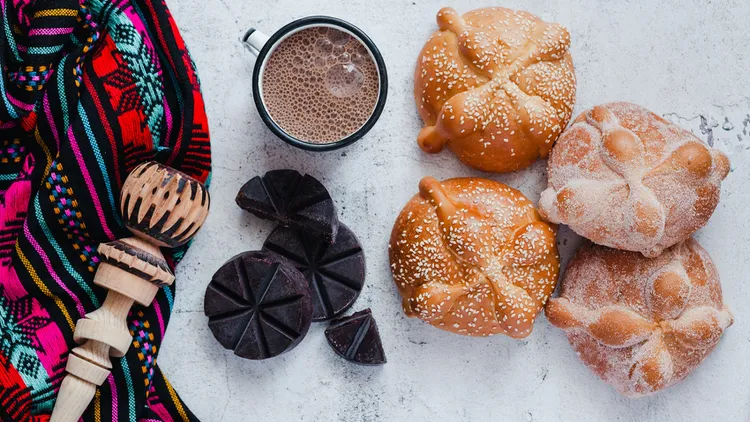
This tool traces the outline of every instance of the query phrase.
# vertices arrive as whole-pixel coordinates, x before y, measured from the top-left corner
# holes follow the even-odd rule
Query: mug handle
[[[263,47],[269,40],[269,36],[266,35],[259,31],[254,28],[250,28],[245,34],[242,38],[243,43],[249,51],[257,57]]]

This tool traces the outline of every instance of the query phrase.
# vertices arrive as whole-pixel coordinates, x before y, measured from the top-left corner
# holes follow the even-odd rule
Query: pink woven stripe
[[[82,155],[71,126],[68,130],[68,136],[74,154],[78,162],[81,171],[90,193],[101,224],[102,228],[109,239],[115,239],[115,237],[107,225],[103,209],[87,167]]]
[[[61,28],[34,28],[29,31],[29,36],[41,36],[64,35],[69,34],[73,32],[73,28],[69,27],[65,27]]]
[[[166,100],[166,98],[163,98],[163,105],[165,113],[166,125],[167,126],[166,131],[166,135],[164,139],[166,142],[170,142],[172,134],[173,124],[172,113]]]
[[[55,122],[52,115],[50,108],[48,95],[49,94],[45,93],[43,100],[44,111],[47,117],[48,123],[53,134],[56,144],[58,152],[60,148],[60,141],[58,133]]]
[[[112,412],[113,422],[118,422],[117,417],[118,414],[117,409],[118,403],[117,392],[117,388],[115,383],[113,374],[108,375],[108,380],[110,388],[112,395]]]
[[[158,301],[155,300],[151,303],[153,304],[159,325],[160,335],[163,338],[165,330],[165,324],[162,315]]]
[[[6,96],[10,101],[15,106],[27,111],[30,111],[34,109],[34,105],[32,104],[25,103],[17,99],[8,93]]]
[[[66,286],[53,269],[49,258],[31,234],[28,227],[28,219],[24,224],[24,235],[38,254],[44,263],[49,274],[62,289],[67,294],[72,298],[81,317],[84,317],[86,313],[78,297]]]

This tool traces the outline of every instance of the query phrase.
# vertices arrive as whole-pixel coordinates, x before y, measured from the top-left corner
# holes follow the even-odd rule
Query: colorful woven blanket
[[[99,260],[95,248],[101,242],[129,236],[117,211],[119,191],[127,175],[140,162],[155,159],[206,182],[210,171],[210,151],[207,123],[198,81],[192,61],[165,4],[159,0],[2,0],[0,40],[1,75],[0,80],[0,421],[43,421],[49,418],[64,373],[68,351],[75,346],[72,336],[76,321],[100,306],[107,292],[92,282]],[[112,374],[97,392],[83,419],[87,421],[196,421],[159,370],[156,359],[174,301],[175,287],[162,288],[151,307],[134,307],[127,321],[134,339],[127,357],[113,360]],[[185,250],[164,251],[173,266]]]

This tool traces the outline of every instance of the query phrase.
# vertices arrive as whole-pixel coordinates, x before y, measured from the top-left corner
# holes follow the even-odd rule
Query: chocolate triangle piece
[[[376,322],[369,308],[351,315],[334,320],[325,332],[329,345],[342,357],[348,361],[363,365],[381,365],[387,362]]]
[[[312,322],[312,309],[310,288],[303,275],[287,261],[275,255],[262,252],[245,252],[230,259],[215,273],[207,288],[204,301],[204,310],[209,319],[208,325],[215,338],[225,348],[234,350],[235,354],[244,358],[256,360],[270,358],[292,349],[304,338]]]
[[[275,170],[267,172],[264,176],[251,179],[241,188],[236,197],[236,203],[243,209],[261,218],[273,220],[286,227],[308,232],[331,243],[335,240],[339,225],[338,219],[334,203],[325,187],[314,177],[307,175],[302,175],[294,170]]]
[[[358,297],[363,287],[365,279],[365,260],[364,253],[358,240],[352,231],[345,224],[340,224],[334,243],[329,243],[310,233],[279,226],[269,236],[263,246],[263,251],[276,254],[288,260],[306,277],[311,289],[313,306],[313,321],[329,320],[339,316],[349,309]]]

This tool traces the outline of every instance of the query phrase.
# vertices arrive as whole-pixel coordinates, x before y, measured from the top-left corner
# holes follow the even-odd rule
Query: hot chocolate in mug
[[[377,47],[363,31],[346,21],[326,16],[313,16],[300,19],[286,25],[269,37],[253,28],[247,31],[242,40],[250,51],[257,56],[252,82],[255,104],[262,119],[272,132],[291,145],[312,151],[326,151],[341,148],[358,140],[372,128],[382,113],[387,96],[387,75],[384,61]]]

